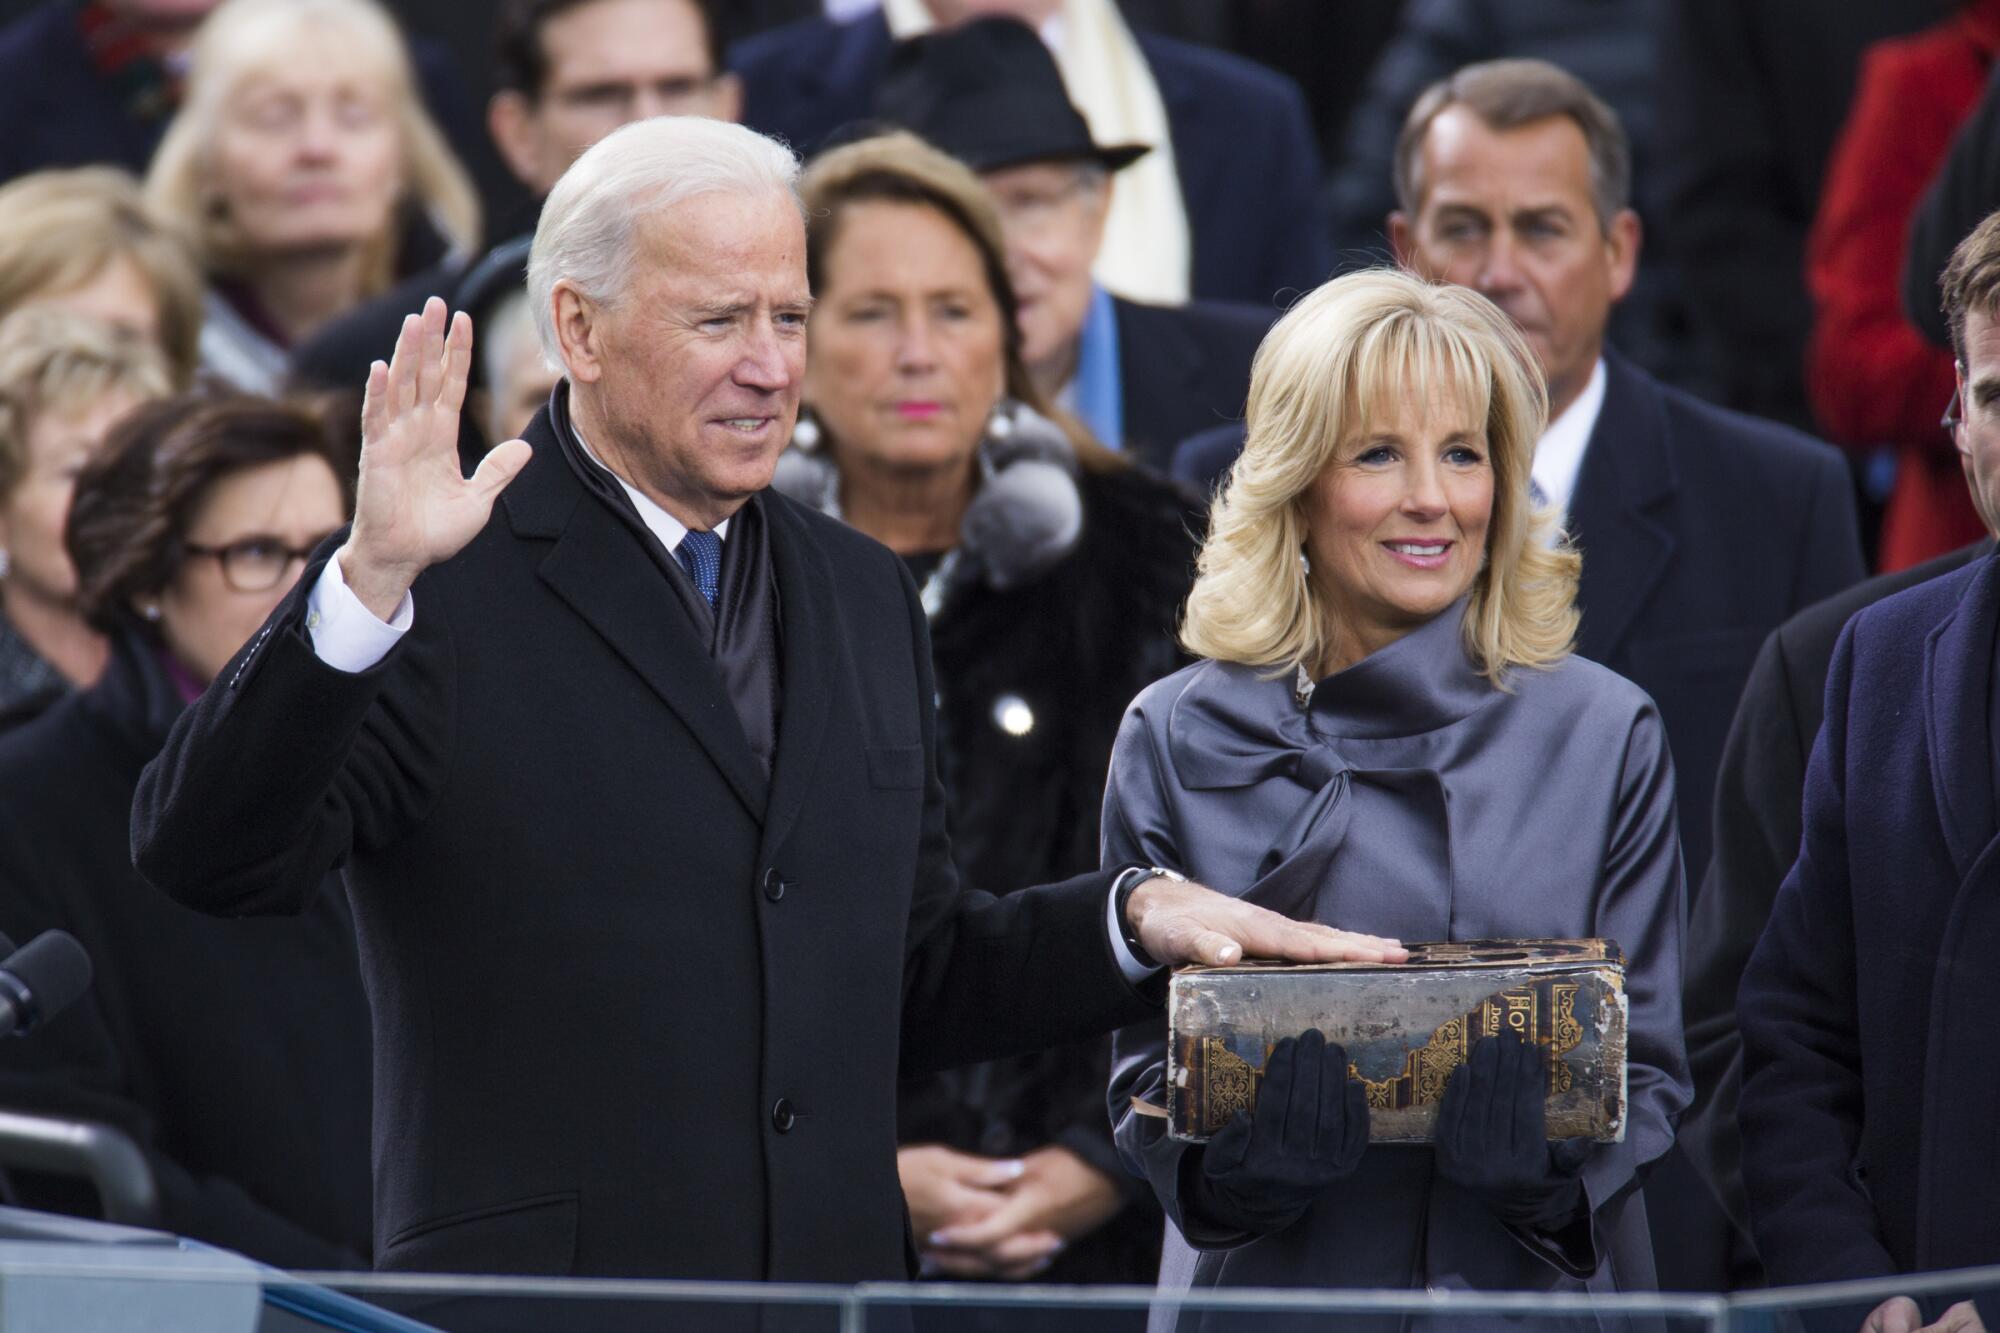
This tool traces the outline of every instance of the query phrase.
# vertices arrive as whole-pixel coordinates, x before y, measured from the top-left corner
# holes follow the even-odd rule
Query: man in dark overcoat
[[[406,323],[393,363],[370,370],[355,524],[178,725],[135,797],[134,857],[150,880],[184,902],[218,914],[299,911],[327,867],[344,862],[375,1030],[375,1256],[386,1269],[846,1282],[908,1276],[912,1249],[895,1164],[895,1075],[1084,1037],[1157,1010],[1145,963],[1242,955],[1401,957],[1378,942],[1307,928],[1140,867],[995,899],[959,890],[951,869],[934,749],[933,685],[923,606],[892,552],[765,489],[796,418],[809,302],[794,157],[742,127],[684,116],[626,125],[586,153],[550,193],[528,267],[543,348],[568,374],[523,440],[501,443],[465,478],[455,448],[472,328],[436,301]]]
[[[1742,1168],[1753,1233],[1771,1281],[1780,1285],[2000,1263],[1999,1065],[1990,1052],[1992,997],[2000,985],[2000,713],[1995,664],[2000,612],[2000,563],[1991,555],[1861,610],[1841,634],[1828,675],[1824,722],[1807,768],[1801,848],[1740,984]],[[1990,526],[2000,514],[2000,214],[1992,215],[1955,250],[1943,280],[1959,370],[1951,425],[1977,505]],[[1875,1327],[1902,1331],[1919,1322],[1914,1304],[1900,1297],[1876,1311]]]

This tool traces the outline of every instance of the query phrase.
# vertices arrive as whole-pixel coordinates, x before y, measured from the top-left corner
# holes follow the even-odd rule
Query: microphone
[[[82,996],[92,979],[92,965],[86,952],[74,937],[59,929],[41,934],[0,962],[0,1036],[26,1034]]]

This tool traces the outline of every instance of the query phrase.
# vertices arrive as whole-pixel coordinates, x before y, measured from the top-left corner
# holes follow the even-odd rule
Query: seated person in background
[[[1743,1074],[1738,1113],[1744,1186],[1756,1245],[1773,1285],[1881,1277],[2000,1263],[2000,1160],[1994,1152],[2000,1069],[1990,1052],[1991,1000],[2000,975],[2000,858],[1994,855],[2000,750],[1995,641],[2000,621],[2000,562],[1990,555],[1860,610],[1843,629],[1827,673],[1824,718],[1804,777],[1803,838],[1737,991]],[[2000,525],[2000,214],[1991,215],[1955,249],[1941,283],[1959,369],[1948,415],[1974,501],[1989,526]],[[1868,1328],[1905,1333],[1921,1321],[1914,1303],[1900,1296],[1871,1312]],[[1950,1327],[1976,1327],[1977,1316],[1960,1309],[1944,1321]]]
[[[1023,363],[996,208],[971,171],[910,135],[894,133],[824,153],[804,177],[809,277],[816,296],[803,396],[809,415],[778,470],[778,489],[841,518],[899,553],[922,589],[938,692],[938,744],[956,867],[968,885],[997,893],[1095,866],[1104,774],[1119,719],[1133,694],[1181,664],[1173,629],[1193,574],[1194,551],[1178,490],[1057,422]],[[1119,1167],[1101,1111],[1109,1046],[1099,1039],[905,1083],[900,1103],[900,1177],[930,1272],[946,1277],[1148,1282],[1157,1262],[1158,1217]]]
[[[91,684],[104,669],[109,645],[79,610],[77,573],[64,546],[64,529],[76,476],[112,424],[138,404],[170,392],[168,368],[155,348],[92,319],[56,310],[29,309],[0,322],[0,730],[39,711],[73,686]]]
[[[201,278],[184,243],[165,229],[145,207],[136,179],[115,168],[88,167],[40,172],[0,186],[0,316],[29,307],[58,307],[121,328],[161,348],[177,388],[186,388],[196,370],[203,301]]]
[[[286,377],[293,347],[334,318],[389,285],[398,272],[405,217],[415,212],[440,230],[455,251],[470,253],[479,239],[479,206],[470,182],[418,99],[401,35],[376,0],[225,0],[203,26],[192,47],[185,101],[153,159],[145,182],[149,203],[191,239],[210,286],[200,344],[202,368],[236,389],[273,392]]]
[[[1207,425],[1241,415],[1251,361],[1272,316],[1270,307],[1206,302],[1179,306],[1145,304],[1114,296],[1092,279],[1092,266],[1103,246],[1116,183],[1148,150],[1142,145],[1100,147],[1066,94],[1055,61],[1030,29],[1009,19],[987,19],[921,37],[896,48],[877,103],[883,118],[906,127],[979,172],[998,205],[1012,278],[1020,303],[1022,358],[1042,395],[1079,418],[1097,440],[1165,473],[1176,441]]]
[[[1545,1074],[1531,1047],[1482,1041],[1445,1087],[1435,1146],[1367,1146],[1367,1107],[1342,1051],[1312,1032],[1277,1044],[1257,1106],[1203,1147],[1168,1138],[1162,1121],[1134,1112],[1132,1097],[1165,1104],[1165,1019],[1119,1033],[1110,1107],[1123,1160],[1151,1183],[1171,1222],[1160,1274],[1163,1288],[1308,1286],[1602,1292],[1650,1288],[1654,1269],[1640,1178],[1667,1149],[1689,1095],[1679,1021],[1682,885],[1671,759],[1659,714],[1637,686],[1573,654],[1578,555],[1557,541],[1553,512],[1529,499],[1530,455],[1548,407],[1532,351],[1499,309],[1478,295],[1390,270],[1367,270],[1331,281],[1280,319],[1261,352],[1250,394],[1248,446],[1214,508],[1181,638],[1202,660],[1140,694],[1118,734],[1104,812],[1104,860],[1173,866],[1299,919],[1359,921],[1409,940],[1545,937],[1615,939],[1627,959],[1629,1102],[1623,1142],[1544,1141]]]
[[[216,921],[174,904],[149,887],[130,866],[128,826],[134,785],[184,706],[203,690],[291,587],[311,550],[347,520],[347,489],[321,424],[296,409],[261,400],[191,396],[149,404],[126,418],[79,479],[68,535],[90,623],[111,639],[111,662],[101,680],[0,741],[0,928],[19,940],[56,927],[78,936],[96,966],[90,993],[29,1040],[0,1049],[0,1107],[112,1124],[137,1140],[157,1179],[165,1228],[289,1268],[362,1265],[370,1247],[369,1026],[346,899],[332,879],[300,918]],[[68,1211],[83,1205],[60,1181],[18,1181],[24,1201]]]
[[[711,0],[506,0],[495,6],[493,88],[487,111],[488,130],[508,168],[533,197],[529,209],[496,218],[488,234],[501,238],[496,249],[527,240],[544,196],[576,157],[610,131],[630,121],[665,114],[735,119],[740,95],[734,77],[720,73],[720,49],[709,10]],[[298,349],[293,368],[296,381],[310,388],[359,389],[373,360],[389,358],[404,317],[435,294],[463,307],[462,289],[493,253],[483,258],[458,254],[421,270],[328,324]]]
[[[744,123],[813,153],[843,126],[875,115],[875,98],[895,42],[988,15],[1007,14],[1038,30],[1053,49],[1068,91],[1102,142],[1147,144],[1153,151],[1122,183],[1097,271],[1107,288],[1134,299],[1172,303],[1191,298],[1281,304],[1325,279],[1333,266],[1325,210],[1319,198],[1321,163],[1303,95],[1292,81],[1252,61],[1131,29],[1114,0],[890,0],[848,21],[816,16],[753,37],[732,48],[729,63],[744,81]]]

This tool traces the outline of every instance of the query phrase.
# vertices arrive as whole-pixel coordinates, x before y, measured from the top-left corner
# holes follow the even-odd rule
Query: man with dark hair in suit
[[[741,103],[738,81],[720,68],[721,47],[709,0],[504,0],[495,14],[493,93],[487,107],[487,128],[509,170],[531,194],[531,208],[499,221],[494,249],[469,261],[449,261],[424,269],[335,321],[299,349],[293,376],[306,387],[359,390],[372,361],[389,356],[404,317],[431,296],[447,296],[462,307],[488,255],[508,249],[532,229],[540,201],[578,155],[620,125],[660,114],[699,115],[734,121]]]
[[[375,1261],[390,1269],[844,1282],[911,1275],[915,1257],[895,1164],[895,1077],[1091,1036],[1158,1011],[1151,961],[1405,957],[1399,946],[1285,919],[1147,867],[1114,868],[998,899],[958,889],[946,833],[926,611],[900,559],[843,524],[766,489],[796,421],[810,304],[795,157],[743,127],[698,117],[657,117],[617,129],[578,159],[544,204],[527,270],[537,336],[567,374],[528,430],[462,474],[456,441],[473,331],[435,300],[406,322],[392,363],[370,368],[355,522],[181,721],[134,797],[134,858],[150,882],[218,915],[295,912],[339,864],[354,908],[376,1041]]]
[[[1991,554],[1864,608],[1845,624],[1828,667],[1823,720],[1806,772],[1799,849],[1740,982],[1742,1175],[1757,1249],[1774,1284],[1880,1277],[2000,1263],[2000,1154],[1995,1153],[2000,1064],[1991,1057],[1992,996],[2000,982],[2000,652],[2000,562]],[[1953,252],[1941,284],[1958,368],[1946,419],[1976,505],[1990,529],[2000,525],[2000,213],[1987,217]],[[1869,1333],[1910,1333],[1930,1314],[1940,1330],[1984,1327],[1969,1301],[1938,1314],[1897,1296],[1867,1314]]]
[[[1275,313],[1270,307],[1198,301],[1178,306],[1134,302],[1112,294],[1092,279],[1117,175],[1148,152],[1144,145],[1100,146],[1066,94],[1056,63],[1030,28],[1009,19],[993,17],[919,37],[898,46],[876,103],[882,118],[909,128],[979,172],[998,204],[1018,306],[1023,360],[1045,395],[1077,416],[1098,440],[1164,473],[1176,442],[1207,425],[1242,416],[1252,358]]]
[[[1476,289],[1499,305],[1522,330],[1543,365],[1549,386],[1550,422],[1536,449],[1532,480],[1582,550],[1580,652],[1645,687],[1660,709],[1674,756],[1682,842],[1688,875],[1698,881],[1708,861],[1713,782],[1737,697],[1764,636],[1796,611],[1859,580],[1863,571],[1850,482],[1836,451],[1790,429],[1718,409],[1655,380],[1606,345],[1610,310],[1630,290],[1642,246],[1639,221],[1629,207],[1631,158],[1618,118],[1581,81],[1545,61],[1502,60],[1468,66],[1428,89],[1412,107],[1397,141],[1391,239],[1400,257],[1421,272]],[[1723,1285],[1726,1220],[1709,1189],[1678,1153],[1665,1158],[1646,1189],[1657,1249],[1663,1287],[1714,1288]]]
[[[1166,302],[1187,298],[1281,304],[1331,277],[1332,251],[1320,185],[1322,165],[1303,95],[1291,80],[1241,57],[1129,28],[1112,0],[884,0],[880,7],[850,20],[814,17],[750,38],[730,50],[729,65],[745,80],[744,122],[811,155],[844,126],[873,117],[877,90],[897,41],[992,14],[1010,16],[1030,25],[1060,50],[1070,91],[1106,141],[1137,137],[1110,128],[1087,96],[1098,89],[1127,126],[1142,126],[1153,155],[1144,192],[1128,177],[1123,190],[1125,216],[1111,219],[1112,260],[1145,287],[1107,281],[1124,295]]]

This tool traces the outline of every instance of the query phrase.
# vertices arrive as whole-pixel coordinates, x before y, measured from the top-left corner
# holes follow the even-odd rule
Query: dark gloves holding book
[[[1209,1221],[1235,1231],[1266,1234],[1283,1229],[1303,1214],[1327,1186],[1353,1173],[1369,1141],[1369,1115],[1364,1086],[1348,1076],[1347,1052],[1314,1029],[1277,1043],[1267,1060],[1253,1111],[1239,1111],[1208,1143],[1204,1153],[1189,1155],[1188,1181],[1195,1210]]]
[[[1447,1083],[1435,1131],[1436,1167],[1442,1176],[1477,1196],[1507,1225],[1551,1235],[1585,1218],[1586,1202],[1580,1172],[1592,1144],[1586,1139],[1547,1142],[1545,1115],[1548,1075],[1542,1048],[1509,1033],[1482,1038]]]

